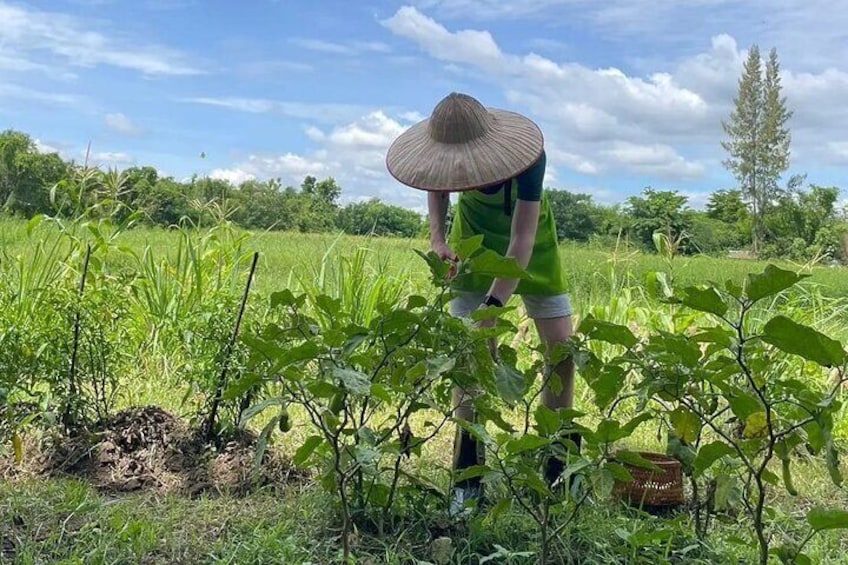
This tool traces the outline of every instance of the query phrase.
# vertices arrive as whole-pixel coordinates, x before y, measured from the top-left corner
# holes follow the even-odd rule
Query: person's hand
[[[431,244],[431,249],[438,257],[444,261],[449,261],[451,265],[448,275],[448,279],[453,279],[456,275],[457,268],[456,265],[458,258],[452,249],[443,241],[438,241]]]

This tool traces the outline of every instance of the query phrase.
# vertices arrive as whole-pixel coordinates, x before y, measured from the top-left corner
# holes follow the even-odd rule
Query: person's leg
[[[455,433],[452,465],[454,472],[484,463],[485,459],[482,447],[470,433],[458,426]],[[475,416],[473,405],[473,396],[474,392],[455,387],[452,392],[454,417],[469,422],[474,422]],[[484,297],[482,293],[462,292],[450,302],[450,311],[453,316],[461,318],[470,317],[471,313],[478,308]],[[471,479],[455,484],[456,490],[454,504],[456,511],[468,499],[480,495],[480,479]]]
[[[545,374],[546,382],[543,387],[541,400],[543,405],[554,410],[573,407],[574,395],[574,363],[572,358],[561,359],[551,367],[551,358],[558,345],[566,343],[573,333],[571,304],[568,295],[557,296],[525,296],[524,300],[528,314],[534,321],[541,342],[545,350],[547,363]],[[545,474],[549,482],[553,483],[563,471],[564,464],[560,459],[552,458],[546,464]],[[574,442],[579,450],[581,443],[579,434],[572,434],[568,438]]]

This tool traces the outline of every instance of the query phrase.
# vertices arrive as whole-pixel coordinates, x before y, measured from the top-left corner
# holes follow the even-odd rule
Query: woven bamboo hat
[[[472,190],[499,184],[525,171],[536,162],[543,152],[544,139],[540,128],[531,120],[514,112],[484,107],[479,101],[465,94],[451,93],[437,104],[430,117],[410,127],[393,142],[387,153],[386,164],[391,175],[400,182],[413,188],[430,191],[453,192]]]

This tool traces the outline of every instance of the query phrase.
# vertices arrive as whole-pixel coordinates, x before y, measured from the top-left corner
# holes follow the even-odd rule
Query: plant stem
[[[65,408],[65,412],[63,418],[66,431],[69,431],[73,424],[71,412],[71,402],[75,402],[78,395],[76,381],[77,360],[78,356],[80,332],[81,304],[77,304],[74,323],[72,352],[70,364],[69,379],[69,396]],[[78,292],[81,300],[84,291],[91,254],[91,247],[89,243],[87,246]]]
[[[230,356],[239,332],[247,301],[259,256],[259,252],[255,252],[240,306],[234,329],[225,351],[222,370],[217,384],[206,425],[205,433],[208,440],[216,439],[215,424],[217,417],[217,413],[223,394],[226,381]]]

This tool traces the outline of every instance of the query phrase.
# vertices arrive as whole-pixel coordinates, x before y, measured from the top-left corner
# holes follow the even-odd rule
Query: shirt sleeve
[[[543,186],[546,166],[546,155],[544,150],[537,162],[526,171],[517,177],[518,192],[517,199],[528,201],[540,201],[543,190]]]

